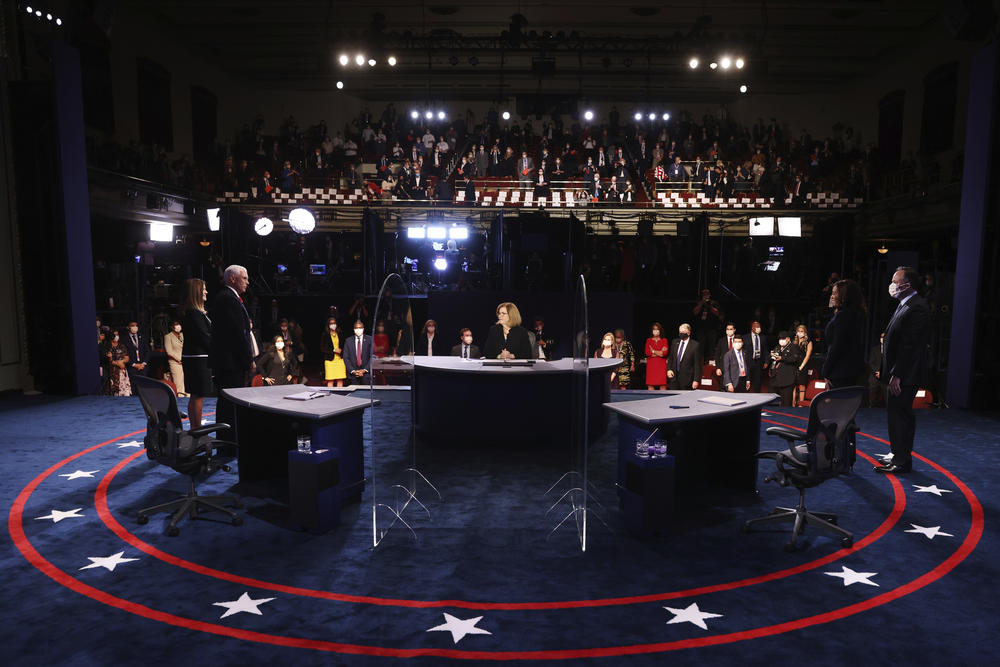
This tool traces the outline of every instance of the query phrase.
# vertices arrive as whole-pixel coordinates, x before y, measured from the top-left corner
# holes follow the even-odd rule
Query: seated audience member
[[[354,322],[353,330],[354,334],[344,345],[343,356],[348,377],[353,384],[371,384],[371,379],[369,372],[372,357],[373,341],[371,336],[364,334],[364,323],[359,319]]]
[[[792,396],[798,373],[798,365],[801,361],[803,353],[798,345],[792,344],[790,334],[786,331],[779,331],[778,336],[778,346],[771,351],[770,388],[781,396],[781,405],[788,408],[793,405]]]
[[[467,359],[480,359],[480,353],[479,347],[473,343],[473,337],[471,329],[467,328],[463,328],[460,333],[460,343],[453,346],[451,350],[451,356],[458,356]]]
[[[723,379],[723,386],[725,391],[737,393],[747,392],[750,388],[749,360],[743,350],[743,337],[735,334],[733,341],[733,347],[724,354],[722,359]]]
[[[484,352],[485,357],[489,359],[530,359],[532,353],[530,339],[527,331],[521,325],[521,316],[516,306],[509,302],[499,304],[496,310],[497,323],[490,328]]]
[[[285,348],[285,343],[281,336],[275,336],[272,342],[257,362],[257,369],[266,385],[284,385],[291,384],[298,375],[298,366],[296,357]]]
[[[636,202],[636,191],[630,179],[626,179],[626,184],[624,189],[621,193],[620,201],[624,204],[631,204]]]

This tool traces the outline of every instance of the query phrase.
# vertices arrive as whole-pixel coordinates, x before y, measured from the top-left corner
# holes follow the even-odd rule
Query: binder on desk
[[[698,400],[705,403],[730,407],[732,407],[746,403],[746,401],[734,398],[730,398],[722,396],[712,397],[699,398]]]
[[[328,392],[307,391],[305,392],[301,392],[284,396],[283,398],[289,400],[305,401],[328,395]]]

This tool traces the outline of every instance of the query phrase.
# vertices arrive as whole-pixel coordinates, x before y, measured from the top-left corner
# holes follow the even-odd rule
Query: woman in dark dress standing
[[[484,350],[485,357],[489,359],[528,359],[532,357],[531,343],[527,331],[521,325],[522,319],[516,305],[510,302],[503,302],[496,308],[497,323],[490,328]]]
[[[204,397],[212,392],[212,375],[209,367],[208,358],[211,340],[212,325],[204,307],[208,296],[204,280],[194,278],[186,280],[184,297],[179,309],[182,328],[185,335],[182,358],[186,392],[189,394],[188,411],[191,429],[201,426],[201,421]]]
[[[258,371],[267,385],[291,385],[299,374],[297,359],[293,354],[287,352],[282,335],[277,335],[258,361]]]
[[[821,374],[833,388],[856,385],[867,386],[867,354],[865,340],[865,330],[866,308],[864,297],[858,284],[849,278],[836,282],[831,290],[830,305],[836,312],[825,329],[827,351]]]

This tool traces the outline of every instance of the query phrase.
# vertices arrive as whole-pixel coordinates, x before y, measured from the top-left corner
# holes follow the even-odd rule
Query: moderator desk
[[[301,385],[287,385],[247,388],[224,389],[223,394],[234,404],[236,412],[236,436],[238,444],[239,478],[241,482],[285,478],[288,473],[288,450],[297,449],[297,435],[310,435],[313,450],[337,448],[339,452],[339,469],[341,500],[359,499],[364,487],[364,474],[362,420],[363,410],[371,406],[370,397],[341,396],[334,393],[305,401],[284,399],[286,395],[320,389]]]
[[[498,443],[509,442],[512,438],[520,441],[568,443],[572,425],[574,389],[583,369],[574,373],[574,360],[570,358],[547,362],[539,361],[530,366],[484,365],[481,360],[467,360],[456,357],[432,357],[418,356],[414,358],[413,393],[413,424],[418,433],[432,438],[461,439]],[[610,399],[610,374],[620,363],[620,359],[591,359],[587,367],[590,374],[589,435],[592,440],[604,433],[608,421],[600,406]]]

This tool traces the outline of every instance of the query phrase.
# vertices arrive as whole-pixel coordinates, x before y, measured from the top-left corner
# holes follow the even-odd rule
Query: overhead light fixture
[[[410,115],[411,119],[418,119],[419,117],[419,113],[418,111],[414,109],[415,110],[411,110]]]
[[[723,56],[720,61],[720,66],[724,69],[729,69],[732,64],[732,59],[728,56]]]
[[[293,231],[299,234],[307,234],[313,231],[316,225],[315,218],[309,210],[304,208],[296,208],[289,213],[288,222]]]
[[[336,87],[338,90],[342,90],[344,88],[344,84],[343,81],[338,80],[336,83]]]
[[[877,249],[877,253],[884,255],[888,253],[889,251],[884,242],[883,242],[881,246]]]
[[[207,247],[211,245],[210,241],[206,238],[203,237],[199,242],[199,245],[203,247]]]
[[[364,55],[359,53],[355,57],[355,63],[359,66],[363,66],[365,63],[365,59]]]
[[[505,110],[504,112],[503,110],[502,116],[503,120],[508,120],[512,117],[509,111]]]
[[[426,238],[426,228],[422,226],[417,227],[411,227],[407,228],[407,238],[412,239],[416,239],[421,240]]]
[[[664,121],[668,121],[670,118],[670,114],[668,113],[663,113],[662,116],[662,120]]]
[[[209,230],[215,232],[219,231],[220,227],[220,208],[208,208],[206,212]]]
[[[467,240],[469,237],[469,231],[467,227],[461,226],[455,226],[451,227],[448,231],[448,235],[449,239],[458,240]]]
[[[377,62],[374,58],[369,58],[368,61],[367,60],[369,66],[374,66],[378,63]]]
[[[651,121],[655,121],[655,120],[657,116],[655,113],[651,112],[650,114],[649,112],[648,119]]]
[[[442,226],[431,226],[427,228],[427,239],[432,240],[443,240],[447,238],[448,234],[447,228]]]
[[[30,6],[26,6],[26,9],[27,13],[32,14],[33,12],[33,8]]]
[[[445,258],[441,257],[436,257],[433,263],[435,269],[439,271],[443,271],[447,269],[447,262]]]
[[[53,17],[54,16],[50,13],[47,13],[46,16],[47,20],[52,21]]]
[[[699,65],[699,61],[697,57],[693,57],[689,59],[688,64],[689,68],[693,69],[697,69]]]
[[[711,62],[709,66],[712,70],[714,70],[718,68],[718,63],[716,62]]]
[[[425,112],[425,118],[429,120],[433,118],[433,112],[429,110]]]
[[[173,225],[169,223],[157,222],[151,222],[149,228],[149,240],[156,242],[173,242]]]
[[[260,236],[268,236],[273,230],[273,223],[268,217],[261,217],[256,220],[254,224],[254,231]]]
[[[746,84],[742,84],[739,88],[739,93],[744,94],[748,92],[748,87]]]
[[[61,26],[62,25],[62,21],[61,18],[56,18],[55,22],[57,26]]]
[[[340,64],[340,65],[345,66],[349,64],[349,56],[346,54],[341,54],[338,59]]]
[[[642,117],[642,113],[637,111],[634,115],[634,120],[639,121],[641,121],[643,116]]]
[[[741,69],[745,66],[745,62],[743,58],[737,58],[734,63],[737,69]]]
[[[584,113],[584,119],[588,121],[589,121],[593,120],[594,116],[594,112],[593,111],[588,109]]]
[[[41,10],[36,10],[35,13],[36,17],[40,18],[42,15],[42,14]]]
[[[446,119],[446,115],[445,111],[441,110],[440,110],[437,115],[438,120],[444,120]]]
[[[395,56],[389,56],[387,60],[388,66],[392,67],[396,66],[397,62],[397,60]]]

